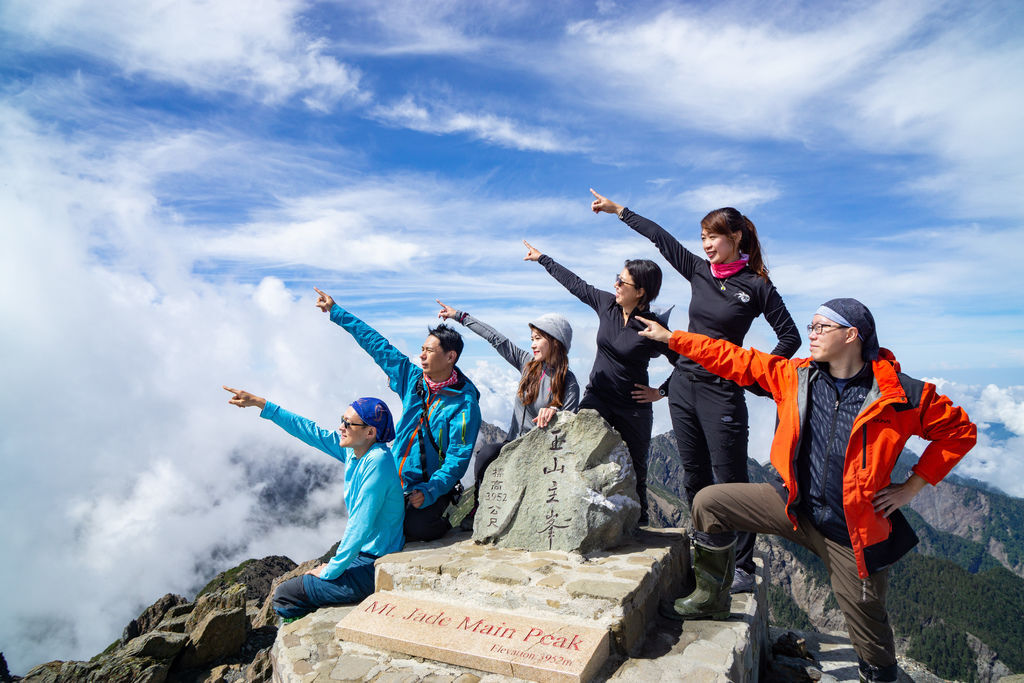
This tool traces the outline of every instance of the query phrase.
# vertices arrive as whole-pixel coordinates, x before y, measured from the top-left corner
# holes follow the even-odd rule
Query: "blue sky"
[[[875,312],[881,338],[911,374],[934,379],[982,423],[999,423],[961,466],[962,471],[1022,496],[1024,476],[1024,279],[1013,255],[1024,238],[1024,10],[1017,2],[754,3],[304,2],[293,0],[152,3],[0,2],[0,335],[3,480],[23,483],[3,504],[3,545],[25,562],[2,569],[4,585],[27,585],[0,632],[0,645],[17,671],[52,657],[89,657],[155,596],[189,588],[195,561],[232,528],[242,538],[237,559],[262,553],[313,556],[339,528],[287,529],[250,539],[253,492],[239,485],[231,454],[288,442],[253,415],[227,408],[220,383],[242,386],[328,423],[355,394],[389,395],[380,372],[312,306],[312,286],[322,286],[406,350],[417,349],[441,297],[527,343],[526,320],[546,311],[564,311],[575,325],[572,367],[584,378],[593,356],[594,317],[534,264],[521,262],[523,237],[598,286],[609,287],[624,258],[658,258],[655,248],[610,216],[589,213],[589,186],[657,221],[697,250],[700,217],[717,206],[735,205],[759,226],[773,280],[801,328],[819,302],[838,295],[859,297]],[[514,376],[481,340],[469,339],[463,365],[484,391],[484,418],[507,426]],[[772,423],[771,406],[751,398],[751,455],[764,460]],[[674,326],[684,327],[689,287],[667,268],[661,304],[675,304]],[[746,341],[763,349],[775,344],[769,328],[759,320]],[[658,405],[655,431],[668,429],[667,408]],[[71,610],[71,596],[94,593]],[[655,362],[655,380],[669,370]]]

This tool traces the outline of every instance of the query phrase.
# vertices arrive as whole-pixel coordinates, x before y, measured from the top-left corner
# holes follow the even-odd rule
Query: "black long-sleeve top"
[[[775,332],[779,340],[772,354],[791,358],[800,347],[801,339],[797,328],[781,297],[772,283],[746,267],[728,278],[718,279],[712,274],[709,261],[700,258],[688,250],[665,229],[648,219],[624,208],[621,215],[621,220],[654,243],[664,257],[691,285],[688,331],[702,334],[717,339],[725,339],[741,347],[754,319],[763,314]],[[675,362],[676,370],[689,372],[702,379],[712,379],[716,377],[690,359],[680,355]]]
[[[645,325],[635,318],[637,314],[657,321],[664,326],[668,320],[648,310],[634,310],[624,322],[622,307],[616,303],[614,293],[597,289],[546,255],[542,255],[538,262],[565,288],[598,314],[597,352],[586,391],[614,404],[634,404],[631,393],[635,389],[634,384],[648,385],[648,366],[651,359],[660,355],[675,357],[666,345],[640,336],[637,331],[645,329]],[[636,408],[651,410],[650,403],[635,403]]]

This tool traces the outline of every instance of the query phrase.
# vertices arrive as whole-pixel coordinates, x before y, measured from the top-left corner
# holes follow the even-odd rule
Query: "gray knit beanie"
[[[567,352],[569,351],[572,339],[572,329],[570,323],[564,316],[554,313],[547,313],[530,322],[529,325],[538,329],[546,333],[561,343]]]
[[[819,307],[815,313],[846,327],[853,327],[857,329],[858,335],[862,342],[862,360],[871,361],[878,359],[879,347],[875,326],[875,322],[871,313],[861,302],[852,298],[836,298],[828,301]]]

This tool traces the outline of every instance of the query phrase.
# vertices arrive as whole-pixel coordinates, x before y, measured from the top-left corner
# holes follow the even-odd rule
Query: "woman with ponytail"
[[[634,230],[651,240],[670,264],[691,284],[688,331],[727,340],[740,347],[754,319],[763,314],[779,338],[772,354],[791,358],[801,344],[799,333],[780,295],[770,280],[754,223],[731,206],[710,211],[701,221],[701,241],[707,260],[699,258],[659,225],[593,191],[592,211],[613,213]],[[747,483],[748,414],[742,387],[714,375],[684,356],[679,356],[671,376],[659,389],[647,388],[648,400],[655,401],[667,395],[673,427],[684,472],[684,488],[690,508],[698,491],[714,483]],[[737,536],[736,569],[732,592],[753,591],[753,535],[744,533]],[[696,542],[717,547],[728,545],[732,538],[713,538],[700,532],[693,533]],[[756,385],[751,392],[763,394]]]
[[[481,446],[477,454],[474,472],[477,485],[482,481],[485,470],[496,457],[504,444],[525,434],[536,426],[546,427],[558,410],[577,411],[580,397],[579,385],[575,376],[569,368],[568,355],[572,337],[572,327],[565,317],[553,313],[545,314],[530,322],[531,342],[530,352],[519,348],[501,333],[465,312],[457,310],[437,300],[441,307],[438,317],[458,321],[489,342],[502,357],[522,373],[515,399],[512,418],[505,442]]]

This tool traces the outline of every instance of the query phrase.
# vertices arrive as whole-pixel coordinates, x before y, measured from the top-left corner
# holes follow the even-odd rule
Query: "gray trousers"
[[[696,495],[692,512],[695,529],[709,533],[736,531],[778,535],[804,546],[822,559],[828,572],[835,597],[845,617],[848,633],[854,649],[861,660],[878,667],[892,666],[896,662],[893,634],[885,605],[888,575],[888,569],[875,573],[863,581],[859,577],[853,550],[822,535],[805,516],[798,514],[798,527],[795,531],[785,511],[784,503],[775,487],[766,483],[733,483],[714,485],[704,488]]]

